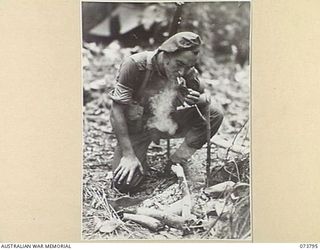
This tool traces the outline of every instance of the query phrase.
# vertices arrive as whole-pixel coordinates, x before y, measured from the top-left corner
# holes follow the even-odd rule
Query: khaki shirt
[[[123,104],[138,103],[148,111],[150,98],[158,93],[165,88],[168,80],[160,71],[157,64],[156,59],[157,50],[155,51],[148,51],[135,54],[125,59],[121,65],[116,78],[116,85],[114,89],[110,94],[111,99],[116,102]],[[183,77],[186,81],[186,86],[202,93],[204,92],[204,88],[200,83],[198,77],[199,73],[193,66]],[[142,90],[141,88],[148,72],[149,71],[148,79]]]

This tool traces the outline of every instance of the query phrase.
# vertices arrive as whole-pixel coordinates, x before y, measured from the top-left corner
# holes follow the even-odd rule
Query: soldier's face
[[[185,51],[180,51],[176,53],[170,54],[168,54],[168,57],[164,64],[166,76],[170,79],[175,79],[180,76],[184,76],[196,63],[198,58],[199,50],[187,50]]]

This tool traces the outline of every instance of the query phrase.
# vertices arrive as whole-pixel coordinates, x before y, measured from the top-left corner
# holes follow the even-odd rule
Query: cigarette
[[[178,84],[179,85],[183,84],[182,83],[182,81],[180,77],[176,77]]]

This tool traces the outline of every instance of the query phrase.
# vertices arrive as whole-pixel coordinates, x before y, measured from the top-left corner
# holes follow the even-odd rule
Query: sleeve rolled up
[[[117,82],[115,87],[109,94],[110,98],[114,101],[123,104],[129,104],[132,100],[132,95],[133,91],[133,89],[118,82]]]

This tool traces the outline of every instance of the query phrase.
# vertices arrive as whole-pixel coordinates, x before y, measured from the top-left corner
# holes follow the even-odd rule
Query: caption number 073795
[[[304,244],[299,244],[300,249],[301,248],[308,249],[317,249],[318,248],[318,244],[310,244],[302,243]]]

